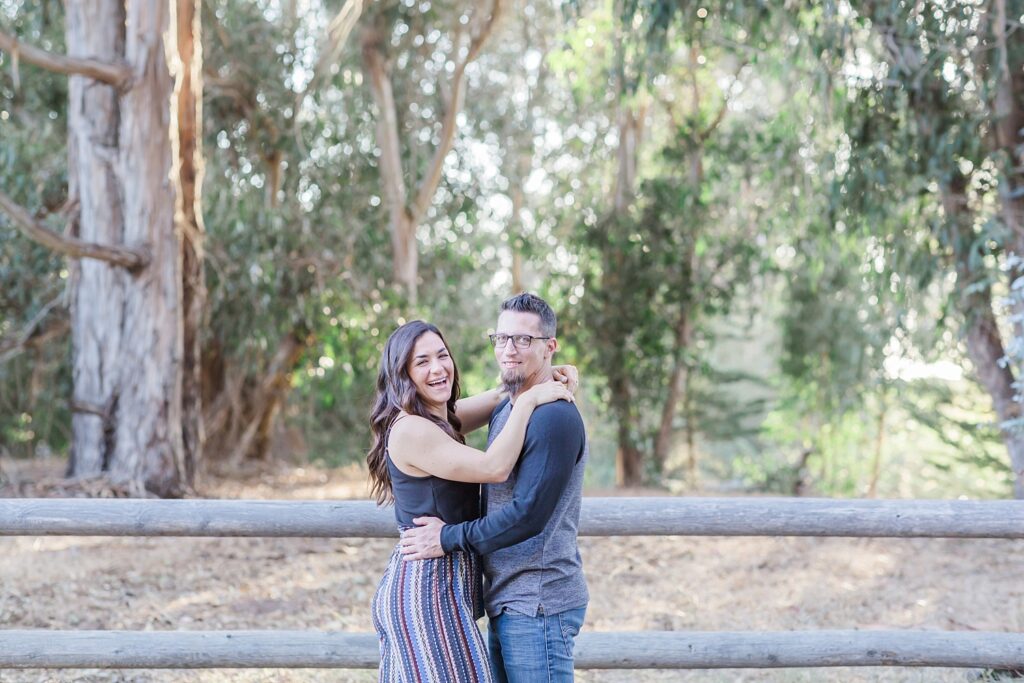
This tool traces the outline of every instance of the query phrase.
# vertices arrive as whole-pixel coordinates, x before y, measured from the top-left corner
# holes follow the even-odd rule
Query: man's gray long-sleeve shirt
[[[575,405],[562,400],[536,407],[530,419],[520,460],[506,482],[484,486],[483,507],[486,515],[478,520],[443,526],[441,534],[442,547],[446,553],[458,549],[475,552],[482,556],[486,580],[485,599],[487,613],[494,617],[506,608],[525,615],[553,614],[587,605],[588,596],[577,539],[584,469],[588,454],[583,422]],[[511,404],[506,401],[497,407],[491,417],[488,440],[489,445],[503,428],[511,411]]]

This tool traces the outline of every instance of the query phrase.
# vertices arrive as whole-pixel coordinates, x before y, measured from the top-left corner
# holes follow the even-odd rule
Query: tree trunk
[[[620,109],[618,121],[618,130],[617,169],[614,200],[614,210],[617,215],[625,213],[632,204],[635,194],[637,171],[637,159],[639,151],[639,143],[642,120],[631,107],[623,105]]]
[[[512,281],[511,294],[515,295],[528,290],[524,278],[524,259],[523,254],[526,244],[526,233],[521,215],[525,206],[525,195],[523,189],[524,182],[529,173],[532,151],[532,147],[529,152],[522,150],[516,155],[516,159],[513,169],[509,174],[511,178],[510,196],[512,203],[512,210],[508,230],[510,238],[509,245],[512,252],[511,277]],[[509,139],[510,145],[513,140]]]
[[[265,374],[256,391],[251,392],[252,406],[248,424],[242,433],[229,457],[229,461],[237,465],[244,459],[265,460],[268,455],[273,426],[280,409],[284,403],[291,385],[291,377],[292,369],[301,357],[306,347],[303,339],[294,333],[285,336],[270,363]]]
[[[992,306],[992,288],[984,282],[985,273],[976,273],[974,263],[977,259],[972,256],[975,240],[973,228],[974,216],[968,205],[967,190],[967,178],[955,172],[951,179],[940,184],[941,197],[945,216],[955,230],[953,247],[956,271],[956,288],[960,310],[965,319],[967,352],[979,380],[991,397],[994,410],[1002,424],[1021,418],[1022,406],[1016,399],[1015,380],[1012,369],[1002,362],[1005,351],[998,325]],[[1001,434],[1008,451],[1014,476],[1014,494],[1016,498],[1024,498],[1024,433],[1015,428],[1002,428]]]
[[[643,453],[634,442],[632,433],[635,416],[632,407],[632,377],[629,376],[624,356],[628,352],[625,348],[626,337],[620,334],[617,342],[621,345],[614,350],[618,358],[611,363],[608,380],[612,395],[611,406],[617,425],[616,482],[618,486],[639,486],[644,482]],[[616,220],[623,218],[628,211],[635,197],[636,174],[642,119],[624,99],[620,99],[618,119],[618,134],[617,163],[612,212]],[[616,262],[622,259],[622,254],[605,245],[603,257],[602,290],[613,295],[604,300],[603,316],[611,318],[618,314],[615,310],[618,300],[614,295],[630,285],[620,281],[621,268],[616,267]],[[623,98],[625,86],[620,73],[619,96]],[[618,48],[620,59],[623,53],[622,41],[620,37]]]
[[[674,432],[674,420],[680,400],[684,398],[686,405],[687,470],[689,485],[695,488],[697,484],[697,457],[694,443],[696,427],[693,423],[692,402],[689,394],[690,370],[685,357],[692,338],[692,317],[691,313],[693,281],[697,271],[697,260],[695,248],[698,236],[694,235],[685,241],[686,247],[679,261],[683,264],[683,280],[678,285],[680,299],[677,319],[674,332],[673,355],[673,368],[668,385],[668,393],[664,402],[654,454],[656,464],[660,473],[664,473],[665,464]],[[695,208],[698,204],[704,177],[703,163],[704,139],[712,133],[717,122],[701,134],[692,136],[688,157],[689,163],[687,177]],[[693,121],[699,120],[702,102],[696,67],[699,50],[698,45],[691,45],[690,60],[692,82],[690,103]]]
[[[408,210],[401,208],[396,211],[392,211],[390,218],[390,230],[393,259],[393,279],[407,294],[411,303],[415,304],[418,298],[418,262],[417,221]]]
[[[82,76],[69,78],[69,171],[72,196],[80,202],[79,236],[87,241],[145,247],[151,258],[148,266],[136,273],[88,258],[78,264],[72,296],[73,410],[70,473],[77,476],[108,475],[111,480],[141,493],[143,488],[162,496],[179,496],[186,490],[192,465],[182,432],[184,365],[182,244],[176,229],[175,210],[181,182],[172,172],[178,130],[171,117],[174,83],[167,63],[178,61],[177,37],[170,33],[177,7],[166,0],[68,0],[66,23],[67,44],[70,55],[127,63],[136,77],[126,92]]]
[[[1001,423],[1015,420],[1021,416],[1021,405],[1016,399],[1014,370],[1008,365],[1002,366],[1005,350],[992,305],[992,292],[986,281],[987,274],[976,270],[975,261],[980,261],[972,252],[976,238],[973,227],[974,214],[969,205],[967,193],[968,181],[954,166],[949,175],[938,178],[942,206],[953,235],[951,244],[956,275],[957,305],[965,320],[964,334],[968,354],[979,380],[991,397],[994,409]],[[1006,0],[997,0],[988,8],[997,15],[985,18],[984,24],[992,23],[996,49],[986,49],[978,74],[996,67],[998,76],[991,113],[993,121],[991,151],[1002,151],[1009,156],[1005,181],[1000,187],[1004,219],[1015,240],[1019,255],[1024,255],[1021,222],[1021,197],[1014,197],[1022,173],[1019,167],[1021,153],[1017,144],[1024,118],[1018,95],[1024,88],[1024,78],[1020,73],[1020,64],[1010,59],[1014,52],[1008,51]],[[914,88],[910,102],[921,136],[926,139],[934,133],[933,119],[949,115],[940,98],[930,97],[927,91]],[[1024,435],[1016,428],[1002,428],[1001,433],[1009,455],[1014,475],[1014,493],[1016,498],[1024,498]],[[890,62],[906,60],[906,51],[912,51],[912,62],[920,67],[924,63],[923,56],[906,45],[903,52],[895,51],[890,54]],[[943,88],[946,84],[939,84],[931,88]],[[1016,324],[1017,333],[1021,334],[1021,326]],[[883,22],[876,22],[876,28],[880,28]],[[1011,278],[1020,275],[1011,271]]]
[[[994,61],[998,78],[993,102],[991,137],[995,151],[1004,155],[1003,173],[999,189],[1003,219],[1011,235],[1017,256],[1024,256],[1024,103],[1020,100],[1024,93],[1024,75],[1020,48],[1010,50],[1010,21],[1005,0],[996,0],[989,9],[996,15],[990,18],[995,40],[995,49],[987,54]],[[986,287],[982,292],[964,297],[965,313],[970,320],[967,336],[968,351],[980,380],[992,397],[997,414],[1002,422],[1021,417],[1022,405],[1015,395],[1013,368],[1001,365],[1004,353],[1001,335],[991,307],[991,291]],[[1024,498],[1024,436],[1019,427],[1001,430],[1008,450],[1014,475],[1014,494],[1017,499]],[[968,256],[958,259],[958,285],[960,272],[970,267]],[[1024,324],[1018,321],[1013,328],[1018,337],[1024,335]],[[1019,316],[1024,314],[1024,302],[1017,301],[1014,312]],[[1020,269],[1011,269],[1009,276],[1012,281],[1021,275]],[[973,300],[976,295],[984,300]],[[1015,18],[1020,12],[1010,14]]]
[[[674,362],[655,445],[655,461],[659,471],[663,473],[674,431],[674,420],[679,402],[685,396],[689,404],[688,388],[690,371],[685,357],[692,341],[692,326],[691,315],[693,280],[697,271],[697,260],[695,246],[698,238],[694,235],[686,241],[685,250],[680,259],[683,264],[683,280],[680,284],[678,317],[675,327],[673,348]],[[688,178],[694,198],[699,197],[703,179],[702,146],[697,144],[691,152]],[[695,427],[687,417],[688,469],[691,477],[696,477],[696,456],[692,444]],[[696,486],[694,478],[690,484]]]
[[[689,369],[685,357],[685,352],[689,347],[691,339],[691,329],[688,311],[688,302],[684,301],[680,305],[680,310],[674,336],[674,350],[675,359],[668,385],[668,393],[664,402],[654,452],[654,459],[659,472],[663,473],[675,430],[674,423],[679,402],[683,398],[689,382]]]
[[[269,209],[277,209],[279,202],[279,195],[283,178],[282,170],[283,162],[283,154],[280,149],[276,149],[264,157],[267,168],[267,177],[265,189],[266,204]]]
[[[883,392],[880,398],[880,403],[876,426],[871,472],[867,492],[867,498],[875,498],[877,494],[877,487],[880,476],[882,457],[885,440],[886,419],[888,407],[887,395]]]
[[[642,453],[635,444],[631,432],[634,417],[632,409],[632,394],[629,377],[620,369],[613,369],[609,382],[612,397],[610,406],[617,425],[616,485],[620,487],[639,486],[643,483],[643,462]]]
[[[511,272],[512,280],[511,295],[516,295],[526,290],[524,282],[523,266],[524,264],[520,246],[514,243],[512,244],[512,265]]]
[[[620,358],[609,371],[609,382],[612,394],[611,406],[617,425],[616,486],[640,486],[643,482],[643,454],[633,441],[632,432],[634,417],[632,407],[632,378],[628,375],[624,360]],[[634,196],[637,144],[637,120],[625,107],[619,118],[619,134],[618,163],[613,210],[616,216],[620,216],[628,210]],[[606,253],[603,278],[605,292],[620,292],[619,271],[614,264],[617,255]],[[605,305],[613,305],[617,298],[606,299]],[[616,352],[621,355],[627,351],[620,347]],[[605,311],[605,315],[614,315],[614,311]],[[619,342],[626,343],[623,337]]]
[[[685,375],[683,404],[685,420],[685,430],[687,453],[687,484],[691,490],[697,490],[700,486],[698,454],[696,443],[696,436],[697,432],[693,396],[691,389],[692,372],[687,371]]]
[[[415,177],[411,186],[413,196],[410,201],[401,161],[400,132],[398,128],[398,117],[391,79],[390,64],[386,57],[386,48],[390,27],[386,26],[383,15],[379,15],[366,25],[362,34],[362,63],[376,106],[376,138],[381,151],[379,162],[385,202],[389,211],[389,225],[392,248],[394,282],[406,292],[411,302],[416,304],[418,284],[418,248],[416,236],[418,226],[426,214],[443,176],[444,159],[453,147],[458,115],[463,108],[466,82],[466,66],[476,59],[492,32],[501,12],[502,0],[492,0],[487,11],[479,4],[472,20],[471,36],[468,45],[457,44],[452,58],[455,64],[442,108],[444,112],[439,139],[423,177]]]
[[[389,230],[392,246],[393,280],[407,292],[411,299],[415,300],[418,265],[418,252],[416,242],[416,218],[409,209],[407,192],[402,162],[398,123],[398,114],[388,64],[384,54],[382,28],[375,25],[369,25],[363,30],[362,43],[362,63],[377,108],[376,121],[376,139],[381,151],[379,163],[384,200],[389,212]]]
[[[990,114],[992,121],[989,140],[1001,162],[1002,176],[999,183],[999,194],[1003,220],[1008,231],[1012,236],[1013,250],[1016,256],[1024,258],[1024,101],[1024,67],[1020,49],[1009,50],[1009,27],[1006,0],[996,0],[988,11],[995,14],[987,23],[993,27],[995,47],[986,54],[996,63],[990,65],[998,76]],[[1013,296],[1015,319],[1013,326],[1014,333],[1019,339],[1024,337],[1024,298]],[[1008,274],[1011,281],[1024,274],[1024,268],[1011,268]]]
[[[292,371],[309,344],[304,331],[296,330],[284,335],[268,365],[257,375],[247,375],[247,371],[228,363],[221,357],[216,342],[207,346],[204,365],[204,394],[207,398],[205,420],[208,431],[208,460],[237,466],[244,460],[266,459],[277,418],[290,390]]]
[[[992,114],[994,124],[991,131],[995,148],[1005,154],[1004,175],[1000,187],[1004,221],[1015,238],[1018,255],[1024,255],[1024,103],[1021,99],[1024,95],[1024,65],[1019,47],[1015,50],[1010,50],[1006,0],[996,0],[994,4],[995,16],[992,22],[996,48],[991,54],[997,62],[996,69],[998,76]]]
[[[183,348],[182,425],[186,482],[190,485],[194,482],[195,471],[201,460],[205,436],[202,416],[201,361],[201,332],[206,304],[204,265],[205,228],[200,200],[204,169],[202,142],[202,87],[201,0],[175,0],[178,4],[177,29],[180,69],[176,77],[178,134],[177,145],[178,176],[181,184],[179,212],[176,217],[182,248],[183,304]]]
[[[1021,415],[1021,405],[1015,398],[1014,379],[1009,367],[1000,367],[1001,359],[1006,356],[990,301],[988,310],[976,310],[967,314],[972,317],[968,324],[966,344],[969,357],[974,365],[977,376],[992,398],[994,408],[1001,423],[1019,419]],[[1009,454],[1014,477],[1014,497],[1024,500],[1024,436],[1017,427],[1003,428],[1001,433]]]

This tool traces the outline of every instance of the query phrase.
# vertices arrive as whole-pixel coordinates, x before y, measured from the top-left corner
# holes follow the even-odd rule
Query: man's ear
[[[549,355],[553,355],[557,351],[559,350],[559,346],[557,338],[553,338],[547,340],[548,347],[548,351]]]

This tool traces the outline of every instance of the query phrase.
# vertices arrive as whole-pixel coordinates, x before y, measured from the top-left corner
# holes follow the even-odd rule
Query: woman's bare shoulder
[[[439,433],[444,434],[443,430],[436,424],[427,418],[402,412],[396,419],[391,428],[389,443],[406,442]]]

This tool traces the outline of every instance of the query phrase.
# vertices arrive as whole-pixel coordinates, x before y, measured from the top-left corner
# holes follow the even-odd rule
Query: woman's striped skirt
[[[486,648],[475,619],[482,614],[479,561],[473,554],[458,551],[437,559],[404,561],[397,546],[374,596],[372,606],[374,625],[379,637],[381,658],[379,681],[390,683],[423,683],[446,682],[459,683],[492,682]]]

